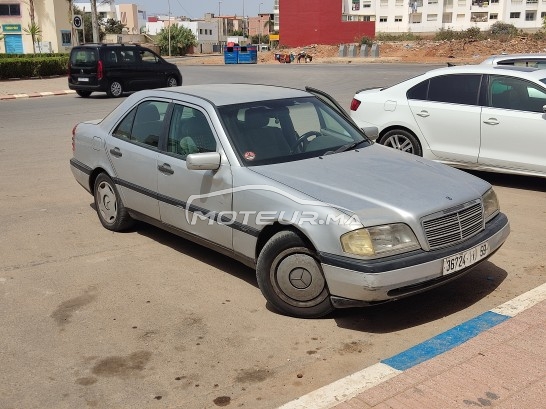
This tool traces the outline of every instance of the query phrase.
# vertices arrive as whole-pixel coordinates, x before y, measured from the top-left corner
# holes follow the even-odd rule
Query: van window
[[[93,49],[74,49],[71,54],[70,61],[72,65],[87,67],[92,67],[96,65],[97,59],[96,51]]]

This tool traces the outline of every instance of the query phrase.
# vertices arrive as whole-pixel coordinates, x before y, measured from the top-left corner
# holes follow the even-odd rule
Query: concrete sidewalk
[[[29,98],[58,95],[63,95],[75,93],[75,91],[69,90],[67,76],[60,76],[56,77],[18,80],[19,79],[0,81],[0,100],[5,100],[25,98]]]
[[[370,409],[434,409],[488,407],[507,409],[538,409],[546,407],[546,283],[521,296],[395,356],[308,394],[284,405],[280,409]]]

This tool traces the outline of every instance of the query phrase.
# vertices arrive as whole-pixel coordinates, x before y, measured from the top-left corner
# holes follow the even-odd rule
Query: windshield
[[[285,162],[320,156],[343,150],[343,147],[350,148],[367,146],[371,143],[360,131],[335,110],[315,97],[263,101],[219,107],[220,116],[225,125],[228,135],[235,150],[244,166],[252,166]]]

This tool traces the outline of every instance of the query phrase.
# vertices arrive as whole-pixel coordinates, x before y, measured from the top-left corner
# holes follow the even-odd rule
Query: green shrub
[[[491,36],[495,37],[500,36],[514,36],[518,34],[518,30],[513,24],[505,23],[501,21],[498,21],[491,25],[490,32]]]
[[[363,45],[367,45],[371,47],[373,43],[373,39],[367,36],[363,36],[360,41],[360,44]]]
[[[386,33],[378,32],[375,37],[377,41],[389,41],[394,42],[399,41],[397,42],[406,41],[418,41],[422,39],[421,37],[410,32],[397,34],[390,33]]]
[[[69,55],[65,53],[43,53],[41,54],[0,54],[0,59],[22,58],[35,58],[54,57],[65,57]]]
[[[434,39],[438,41],[446,40],[450,41],[459,38],[459,32],[454,31],[450,28],[446,29],[442,28],[440,28],[436,34],[435,33]]]
[[[0,59],[0,79],[37,77],[59,75],[64,75],[67,73],[68,55],[64,54],[65,55],[52,57],[8,58]]]

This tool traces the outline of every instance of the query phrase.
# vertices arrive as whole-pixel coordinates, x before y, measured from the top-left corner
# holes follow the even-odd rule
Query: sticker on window
[[[245,160],[250,161],[254,160],[255,158],[255,153],[250,151],[249,152],[245,152],[244,155]]]

